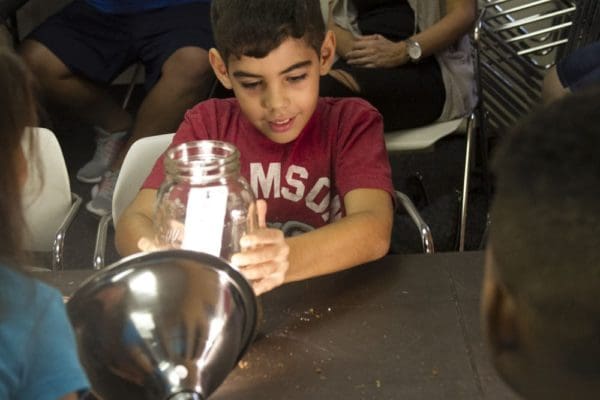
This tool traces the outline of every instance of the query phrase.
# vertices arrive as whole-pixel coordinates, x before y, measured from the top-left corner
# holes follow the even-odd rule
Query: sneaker
[[[118,176],[118,171],[107,170],[105,173],[101,182],[92,188],[92,200],[86,204],[86,209],[92,213],[102,217],[112,212],[112,198]]]
[[[86,183],[98,183],[103,179],[103,175],[110,167],[112,163],[117,157],[125,142],[126,131],[122,131],[114,133],[110,133],[97,126],[93,126],[96,133],[96,149],[93,158],[87,163],[77,172],[76,176],[79,181]]]

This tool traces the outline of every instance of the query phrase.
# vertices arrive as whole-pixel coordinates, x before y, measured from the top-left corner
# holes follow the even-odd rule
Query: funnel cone
[[[68,313],[75,330],[80,358],[91,382],[94,393],[103,400],[137,399],[154,400],[181,399],[205,399],[220,385],[242,356],[253,338],[257,321],[256,300],[252,289],[243,276],[222,259],[207,254],[181,250],[171,250],[128,257],[97,273],[77,290],[67,305]]]

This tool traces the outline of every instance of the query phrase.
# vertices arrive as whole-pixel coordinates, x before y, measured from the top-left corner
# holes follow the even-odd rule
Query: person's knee
[[[555,66],[548,70],[544,77],[542,88],[542,99],[544,103],[549,103],[558,99],[562,97],[570,92],[568,88],[565,88],[559,78],[556,66]]]
[[[169,57],[163,66],[161,78],[174,82],[178,81],[186,87],[195,88],[205,85],[210,80],[212,73],[208,59],[208,52],[204,49],[193,47],[185,47],[178,50]]]
[[[37,78],[42,80],[46,78],[58,77],[62,77],[70,74],[69,69],[45,46],[41,43],[34,40],[27,39],[17,48],[18,52],[33,73]]]

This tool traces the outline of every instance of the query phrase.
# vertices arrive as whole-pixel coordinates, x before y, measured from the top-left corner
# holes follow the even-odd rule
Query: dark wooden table
[[[517,399],[496,374],[488,359],[479,328],[479,303],[483,264],[483,252],[466,252],[429,255],[388,256],[379,261],[337,274],[288,285],[261,296],[264,314],[257,338],[238,366],[214,394],[210,400],[225,399],[449,399]],[[68,294],[72,293],[82,279],[90,275],[90,271],[67,271],[36,274]]]

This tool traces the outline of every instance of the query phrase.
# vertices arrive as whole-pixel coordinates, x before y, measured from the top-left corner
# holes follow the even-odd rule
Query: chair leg
[[[135,66],[132,75],[125,97],[122,104],[122,109],[126,109],[128,105],[132,95],[134,89],[136,84],[137,78],[140,72],[142,64],[139,61]]]
[[[72,201],[70,209],[59,227],[53,242],[52,253],[52,262],[51,269],[54,271],[59,270],[63,270],[63,257],[66,233],[75,217],[79,209],[83,199],[78,195],[74,193],[71,193],[71,199]]]
[[[471,162],[472,144],[473,146],[475,123],[475,113],[472,113],[468,118],[467,125],[465,153],[465,159],[463,181],[461,205],[460,222],[459,245],[459,251],[464,251],[466,231],[468,196]]]
[[[488,237],[489,235],[489,231],[491,223],[491,219],[489,211],[486,216],[486,222],[484,230],[481,241],[479,246],[479,250],[484,250],[487,244]]]
[[[112,220],[112,216],[113,215],[109,214],[102,217],[99,222],[98,227],[96,240],[94,252],[93,267],[94,270],[99,270],[105,267],[105,254],[107,233],[108,227]]]
[[[489,168],[489,141],[487,137],[485,124],[486,112],[481,109],[483,108],[478,106],[479,110],[477,114],[478,131],[477,146],[478,147],[481,160],[481,167],[483,175],[483,185],[488,199],[491,198],[492,190],[491,178]]]
[[[412,202],[409,197],[400,191],[396,191],[396,196],[398,200],[403,206],[406,210],[412,220],[415,224],[419,230],[419,233],[421,237],[423,249],[424,253],[431,254],[435,252],[433,239],[431,231],[429,227],[425,222]]]

